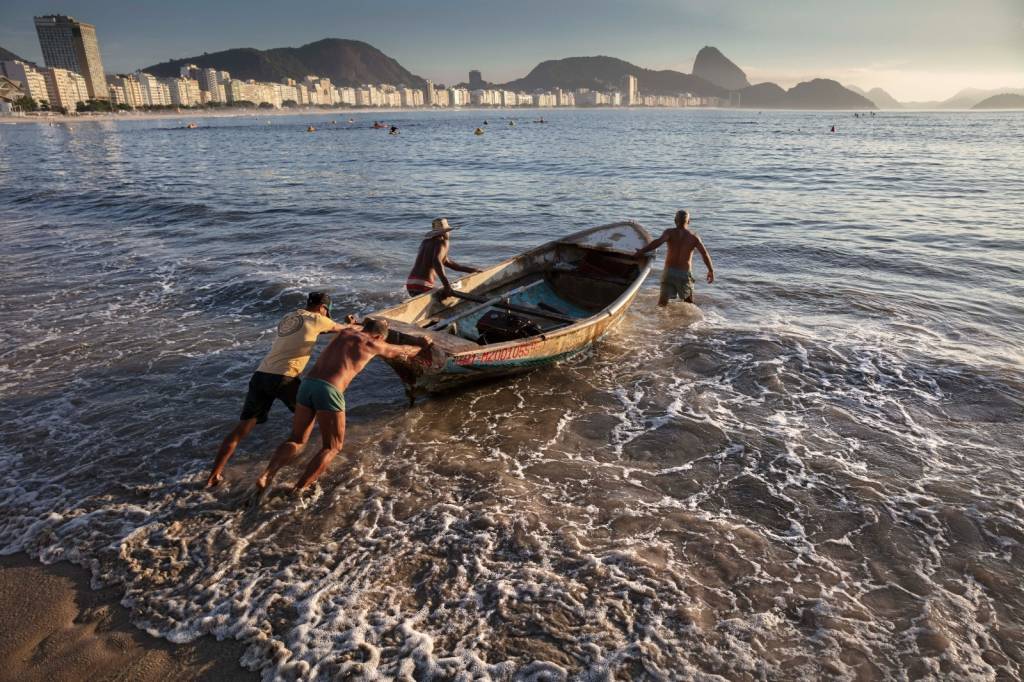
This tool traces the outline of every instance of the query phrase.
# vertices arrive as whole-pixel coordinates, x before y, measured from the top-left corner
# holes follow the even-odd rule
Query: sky
[[[487,81],[504,82],[524,75],[542,60],[608,54],[648,68],[690,71],[696,52],[704,45],[714,45],[746,71],[752,82],[774,81],[785,87],[815,77],[828,77],[866,89],[880,86],[902,101],[940,100],[964,88],[1024,87],[1024,0],[717,0],[473,0],[386,0],[375,2],[336,0],[269,2],[231,0],[1,0],[0,5],[0,45],[26,59],[42,62],[32,17],[43,14],[67,14],[95,25],[107,72],[128,72],[163,61],[236,47],[268,48],[300,45],[326,37],[351,38],[370,43],[418,75],[444,84],[465,81],[470,68],[479,68]]]

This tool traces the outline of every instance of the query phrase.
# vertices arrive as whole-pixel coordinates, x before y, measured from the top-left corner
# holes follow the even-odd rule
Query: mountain
[[[988,109],[1024,109],[1024,95],[1011,93],[1001,93],[987,98],[972,107],[973,110]]]
[[[742,90],[750,85],[745,73],[739,67],[726,57],[715,47],[705,46],[697,53],[692,70],[693,75],[720,87],[730,91]]]
[[[169,61],[141,69],[158,77],[178,76],[181,66],[188,64],[228,71],[234,78],[273,82],[278,82],[285,78],[301,79],[311,74],[329,78],[336,85],[356,86],[367,83],[385,83],[421,88],[426,84],[422,78],[411,73],[394,60],[367,43],[347,39],[328,38],[296,48],[287,47],[262,50],[251,48],[239,48]]]
[[[685,91],[700,96],[728,97],[726,90],[699,77],[671,70],[652,70],[643,68],[620,59],[604,56],[589,57],[575,57],[546,61],[539,64],[523,78],[506,83],[501,87],[514,90],[532,91],[537,89],[548,90],[556,88],[574,90],[578,88],[601,89],[621,89],[625,75],[637,76],[639,92],[646,95],[676,95]]]
[[[880,109],[903,109],[904,105],[891,96],[888,92],[881,88],[873,88],[868,92],[854,85],[843,85],[846,89],[864,97],[871,101]]]
[[[741,97],[740,103],[741,107],[746,108],[769,109],[786,108],[786,91],[775,83],[762,83],[745,88],[739,92]]]
[[[15,60],[22,61],[27,61],[12,52],[0,47],[0,62],[5,61],[11,61]]]
[[[880,109],[902,109],[903,105],[882,88],[875,87],[863,94]]]
[[[970,109],[984,100],[993,96],[1003,94],[1011,94],[1024,95],[1024,89],[1018,88],[1004,88],[983,90],[974,88],[968,88],[960,91],[948,99],[941,101],[906,102],[903,107],[917,109]]]
[[[786,103],[788,108],[801,109],[873,109],[877,108],[870,100],[845,88],[834,80],[820,78],[798,84],[786,92]]]
[[[787,91],[773,83],[763,83],[740,90],[742,108],[771,109],[775,108],[792,109],[823,109],[868,110],[877,108],[875,104],[865,97],[844,87],[836,81],[827,79],[816,79],[800,83]]]

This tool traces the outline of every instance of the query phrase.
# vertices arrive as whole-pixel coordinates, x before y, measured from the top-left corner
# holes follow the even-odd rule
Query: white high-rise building
[[[636,76],[628,75],[624,79],[624,84],[623,103],[627,106],[636,106],[638,103],[638,80]]]
[[[44,75],[25,62],[15,60],[0,62],[0,72],[13,81],[18,81],[23,92],[38,103],[49,102],[49,94]]]
[[[455,88],[452,90],[453,106],[470,106],[472,103],[472,99],[471,92],[466,88]]]
[[[184,78],[167,78],[162,83],[167,87],[170,96],[171,104],[175,106],[191,106],[197,102],[192,101],[188,85],[188,79]]]
[[[167,106],[172,105],[169,88],[153,75],[143,72],[137,72],[136,77],[138,78],[144,106]]]
[[[130,107],[135,108],[141,107],[145,105],[145,101],[142,92],[140,83],[138,79],[135,75],[131,75],[119,74],[108,79],[109,83],[123,94],[124,99],[123,103]],[[118,100],[117,104],[122,103]]]
[[[62,68],[45,68],[43,74],[47,87],[50,107],[62,107],[71,112],[76,110],[77,104],[86,102],[91,98],[86,81],[80,74]],[[106,90],[104,99],[110,95]]]

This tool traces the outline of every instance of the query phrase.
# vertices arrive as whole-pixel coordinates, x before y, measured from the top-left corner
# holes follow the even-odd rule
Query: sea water
[[[1008,679],[1024,674],[1024,120],[1020,113],[775,113],[751,111],[556,110],[508,111],[344,115],[204,119],[191,131],[187,119],[0,126],[0,550],[83,564],[99,583],[121,585],[137,626],[176,642],[211,634],[251,643],[243,662],[267,678],[532,679]],[[249,376],[270,344],[277,321],[314,289],[330,290],[340,313],[366,314],[402,300],[404,278],[432,218],[445,215],[454,225],[452,257],[484,267],[560,235],[628,218],[658,235],[679,208],[687,208],[716,265],[713,286],[695,260],[696,304],[656,308],[658,267],[618,327],[592,350],[556,367],[422,401],[408,410],[400,382],[383,363],[375,362],[350,386],[346,446],[309,498],[274,495],[259,514],[244,514],[238,506],[290,424],[280,404],[239,449],[219,490],[201,489],[219,442],[238,417]],[[382,116],[401,130],[393,137],[368,126]],[[282,491],[300,473],[281,472]]]

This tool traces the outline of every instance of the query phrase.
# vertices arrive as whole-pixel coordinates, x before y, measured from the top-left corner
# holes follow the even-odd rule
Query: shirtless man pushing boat
[[[663,244],[669,244],[662,279],[658,306],[666,306],[670,299],[677,297],[689,303],[693,303],[693,287],[694,281],[691,268],[692,255],[694,250],[699,252],[707,269],[707,283],[714,283],[714,271],[710,255],[698,235],[688,229],[690,221],[689,211],[681,210],[675,214],[675,227],[665,230],[661,236],[636,251],[636,255],[642,255],[654,250]]]
[[[385,320],[367,319],[359,330],[356,326],[347,326],[339,331],[337,335],[323,351],[299,388],[291,436],[277,448],[271,461],[258,480],[252,503],[257,506],[266,493],[274,477],[280,469],[293,463],[299,457],[314,417],[322,435],[322,448],[309,462],[303,474],[294,487],[293,492],[300,492],[312,485],[342,448],[345,434],[345,408],[344,391],[357,374],[377,355],[386,358],[406,358],[422,353],[429,354],[433,342],[422,336],[420,346],[391,344],[387,342],[388,326]]]
[[[467,273],[481,272],[478,268],[458,264],[449,257],[450,239],[450,232],[456,228],[450,226],[446,218],[437,218],[432,223],[432,230],[424,235],[416,259],[407,279],[406,287],[410,296],[416,296],[433,290],[435,273],[442,282],[444,292],[450,291],[451,287],[445,268],[448,267],[454,270]]]

